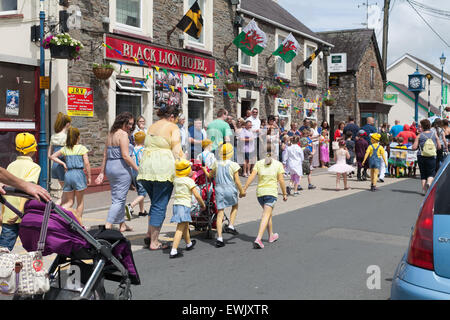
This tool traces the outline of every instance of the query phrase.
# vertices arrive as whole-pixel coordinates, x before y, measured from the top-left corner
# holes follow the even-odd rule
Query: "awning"
[[[136,81],[133,85],[133,81],[132,80],[122,79],[117,79],[116,82],[117,87],[121,90],[133,91],[144,92],[150,92],[150,90],[146,85],[145,83],[138,82]]]
[[[204,91],[200,90],[188,90],[188,95],[193,97],[200,98],[214,98],[214,96]]]
[[[375,101],[359,101],[360,112],[366,112],[377,113],[388,114],[392,106],[392,105],[387,104]]]

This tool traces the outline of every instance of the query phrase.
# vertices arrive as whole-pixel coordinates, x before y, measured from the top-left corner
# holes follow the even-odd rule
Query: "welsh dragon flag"
[[[272,54],[272,55],[279,56],[287,63],[289,63],[294,59],[297,54],[299,47],[299,45],[294,36],[293,36],[291,32],[282,43]]]
[[[252,57],[262,52],[267,44],[267,38],[265,33],[261,30],[259,28],[253,18],[249,23],[242,31],[234,40],[233,43],[247,55]]]

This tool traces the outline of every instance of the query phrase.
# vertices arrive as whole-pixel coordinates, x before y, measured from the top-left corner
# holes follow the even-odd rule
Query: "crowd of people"
[[[428,119],[421,120],[419,126],[402,124],[397,120],[391,129],[386,123],[376,129],[374,118],[369,117],[361,128],[351,116],[347,122],[340,122],[334,132],[325,120],[320,125],[313,119],[304,119],[301,126],[294,121],[286,128],[286,118],[270,115],[265,119],[260,119],[257,107],[247,111],[247,118],[233,119],[225,109],[219,109],[215,120],[204,126],[202,119],[193,119],[191,126],[185,126],[186,118],[173,105],[158,109],[159,120],[147,127],[144,116],[136,118],[127,111],[117,116],[106,139],[101,168],[94,184],[101,184],[107,176],[111,190],[111,205],[104,225],[108,230],[118,225],[120,232],[133,231],[124,221],[131,220],[135,207],[139,206],[139,216],[149,216],[147,233],[143,244],[150,250],[162,250],[170,248],[169,244],[160,241],[159,236],[170,199],[174,199],[172,222],[178,224],[169,258],[179,257],[178,247],[181,239],[185,239],[187,252],[195,247],[195,240],[191,240],[188,226],[192,221],[190,213],[193,197],[203,209],[205,204],[196,188],[191,167],[192,162],[200,163],[206,176],[215,181],[216,201],[218,211],[216,247],[225,247],[222,231],[238,234],[235,225],[239,199],[245,197],[250,184],[258,177],[257,200],[263,209],[259,230],[252,246],[257,249],[263,248],[262,237],[267,229],[269,243],[276,241],[280,236],[273,232],[272,214],[278,197],[278,185],[286,202],[289,196],[296,197],[302,189],[301,180],[306,175],[308,189],[313,191],[312,170],[326,167],[329,173],[336,174],[336,191],[340,190],[341,177],[346,191],[350,188],[348,179],[355,173],[358,181],[365,181],[370,177],[370,191],[376,191],[377,182],[384,182],[384,176],[416,175],[416,167],[419,167],[423,193],[427,191],[437,170],[448,153],[450,133],[447,120],[435,119],[432,124]],[[54,125],[55,133],[51,138],[48,156],[53,162],[51,172],[52,178],[57,179],[64,191],[59,203],[64,209],[72,211],[81,224],[84,210],[84,193],[92,181],[87,148],[81,144],[82,138],[78,129],[72,126],[70,116],[59,113]],[[5,170],[0,170],[0,180],[11,175],[36,183],[41,169],[31,160],[36,148],[34,137],[28,133],[17,134],[16,147],[23,154]],[[19,221],[6,211],[3,215],[3,224],[0,245],[14,246]],[[16,179],[7,183],[25,190],[38,198],[49,199],[48,192],[29,183],[20,182]],[[126,203],[129,189],[137,190],[137,197],[130,203]],[[224,211],[231,207],[229,224],[223,225]],[[144,199],[148,196],[151,202],[149,213],[144,208]],[[241,177],[248,178],[244,184],[240,182]],[[18,205],[23,211],[23,203]]]

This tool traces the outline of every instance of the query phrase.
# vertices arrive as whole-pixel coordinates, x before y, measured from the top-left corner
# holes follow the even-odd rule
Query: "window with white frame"
[[[252,57],[245,54],[242,50],[238,50],[238,55],[239,71],[249,71],[253,73],[257,73],[258,71],[258,56]],[[241,32],[242,28],[239,28],[239,33]]]
[[[276,73],[278,74],[285,75],[286,73],[286,63],[281,59],[282,58],[277,56],[276,59]],[[280,35],[277,36],[277,41],[276,46],[277,48],[282,44],[285,39],[285,38]]]
[[[116,0],[116,19],[117,23],[125,26],[134,28],[138,29],[142,29],[142,0]]]
[[[203,25],[199,40],[185,33],[185,47],[198,48],[205,51],[212,52],[213,48],[213,1],[209,0],[197,0],[200,8],[203,20]],[[189,10],[196,0],[184,0],[184,14]]]
[[[17,0],[0,0],[0,15],[13,14],[17,13]]]
[[[116,33],[135,34],[139,36],[152,39],[153,35],[153,0],[109,0],[109,12],[110,22],[109,31],[112,33]]]
[[[192,43],[197,44],[204,46],[205,42],[204,29],[205,25],[203,25],[202,31],[200,35],[199,39],[197,39],[188,35],[188,41]],[[188,0],[188,8],[189,8],[197,1],[199,5],[201,13],[202,13],[202,17],[204,17],[205,0],[192,0]],[[205,19],[203,19],[203,23],[205,24]]]
[[[305,74],[304,72],[306,82],[314,84],[317,84],[317,56],[312,62],[308,68],[305,68]],[[315,51],[317,49],[317,45],[311,42],[305,41],[305,51],[304,49],[305,55],[305,60],[309,58]]]
[[[277,56],[275,58],[275,72],[278,76],[287,80],[291,80],[291,63],[288,64],[284,62],[284,61],[281,57]],[[275,35],[275,46],[274,50],[275,50],[281,45],[288,35],[288,33],[284,31],[277,29],[276,28]]]

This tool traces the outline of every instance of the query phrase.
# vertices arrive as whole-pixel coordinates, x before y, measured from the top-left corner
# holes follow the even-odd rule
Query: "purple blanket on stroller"
[[[56,212],[52,210],[49,218],[47,234],[43,256],[55,253],[70,257],[72,253],[82,249],[92,247],[83,236],[71,228],[68,222]],[[36,251],[45,210],[45,203],[34,200],[29,200],[25,205],[24,210],[25,214],[19,228],[19,236],[25,250],[29,251]],[[133,284],[139,284],[139,278],[132,254],[130,242],[120,234],[123,239],[118,239],[122,241],[114,247],[113,254],[124,266],[128,271]],[[79,224],[73,213],[64,209],[59,207],[63,211],[78,224]]]
[[[43,253],[44,256],[55,253],[70,256],[72,252],[77,251],[83,248],[90,248],[89,244],[80,234],[73,230],[65,220],[52,209],[48,224],[47,236]],[[37,245],[39,240],[43,217],[45,210],[45,203],[34,200],[29,200],[25,205],[24,210],[25,214],[19,228],[19,236],[24,247],[28,252],[37,250]],[[72,212],[63,209],[59,207],[61,209],[78,224],[79,224]]]

